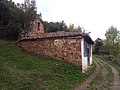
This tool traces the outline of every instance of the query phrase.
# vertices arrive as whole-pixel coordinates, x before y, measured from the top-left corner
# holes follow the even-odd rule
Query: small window
[[[40,22],[38,22],[38,32],[40,29]]]

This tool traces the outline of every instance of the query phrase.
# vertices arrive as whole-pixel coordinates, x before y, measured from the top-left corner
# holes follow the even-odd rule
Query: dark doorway
[[[87,48],[87,58],[88,66],[90,66],[90,50],[91,49]]]

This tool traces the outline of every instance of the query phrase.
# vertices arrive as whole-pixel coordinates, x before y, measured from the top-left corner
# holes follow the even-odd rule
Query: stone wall
[[[44,33],[45,33],[44,28],[44,27],[43,23],[39,20],[34,20],[30,22],[30,25],[27,33],[37,34]]]
[[[44,25],[39,21],[34,21],[34,23],[32,27],[32,30],[33,34],[41,33],[45,33],[44,30]]]
[[[76,66],[81,70],[82,70],[82,62],[81,57],[82,59],[81,52],[81,39],[79,38],[80,39],[76,38],[45,38],[47,39],[42,39],[28,40],[24,40],[19,42],[20,46],[24,49],[30,53],[31,53],[41,56],[45,56],[53,58],[59,60],[64,60],[75,65]]]

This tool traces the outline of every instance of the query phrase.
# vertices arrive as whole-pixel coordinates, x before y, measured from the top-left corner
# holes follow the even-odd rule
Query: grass
[[[114,65],[114,66],[118,72],[119,74],[120,77],[120,66],[118,65]]]
[[[108,83],[107,83],[109,90],[112,90],[113,84],[114,75],[111,68],[107,65],[105,66],[108,72],[108,76],[107,77]]]
[[[103,56],[98,57],[104,60],[104,61],[110,64],[115,67],[119,74],[120,77],[120,66],[117,64],[116,64],[113,62],[109,60],[106,60],[104,56]],[[99,56],[97,55],[96,55],[97,57]]]
[[[92,66],[90,68],[85,74],[88,76],[90,76],[95,70],[96,66],[97,65],[93,62]],[[94,61],[94,60],[93,59],[93,61]]]
[[[97,86],[98,86],[103,79],[102,74],[101,76],[101,72],[98,73],[98,74],[93,80],[87,88],[87,90],[92,90],[96,89],[97,90],[96,87]],[[99,63],[98,63],[100,67],[101,70],[103,68],[101,64]]]
[[[0,40],[0,90],[68,90],[74,87],[88,78],[94,70],[95,69],[95,65],[93,63],[93,67],[86,73],[82,73],[74,66],[70,64],[51,59],[46,58],[42,58],[31,55],[26,53],[27,52],[22,52],[20,48],[18,48],[15,44],[15,42]]]
[[[120,65],[116,64],[111,61],[107,60],[103,60],[105,61],[112,65],[114,67],[115,67],[119,74],[120,77]],[[103,56],[102,58],[104,58]]]

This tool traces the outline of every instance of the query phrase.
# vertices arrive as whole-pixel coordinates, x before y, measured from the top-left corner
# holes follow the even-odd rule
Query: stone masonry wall
[[[40,21],[38,26],[38,22],[37,22],[35,23],[34,24],[32,28],[33,30],[32,29],[33,33],[34,34],[41,33],[45,33],[44,30],[44,26]]]
[[[81,51],[81,41],[80,39],[72,38],[74,39],[70,38],[48,38],[46,39],[42,39],[30,40],[20,41],[20,43],[19,43],[21,47],[30,53],[36,54],[37,55],[50,57],[58,60],[64,60],[70,63],[71,63],[76,66],[81,70],[82,70],[82,62],[81,58],[82,60]]]

